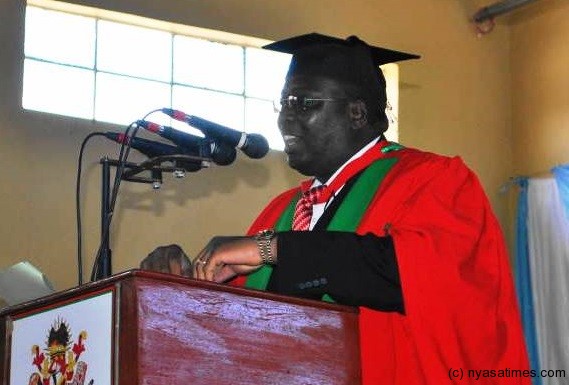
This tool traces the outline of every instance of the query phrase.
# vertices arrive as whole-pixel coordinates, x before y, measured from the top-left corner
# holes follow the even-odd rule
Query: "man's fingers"
[[[198,255],[198,256],[194,262],[194,277],[197,279],[204,279],[205,277],[204,269],[210,257],[210,254],[207,247],[206,246]]]
[[[179,261],[174,260],[170,260],[169,263],[169,271],[171,274],[182,275],[182,271],[181,264]]]
[[[222,283],[227,281],[231,279],[237,275],[232,266],[226,265],[225,264],[213,277],[213,281],[217,283]]]
[[[222,259],[221,257],[212,256],[208,262],[204,265],[204,279],[209,281],[213,281],[213,278],[216,272],[222,268],[225,264]]]
[[[205,257],[202,257],[197,259],[195,263],[196,271],[196,278],[199,279],[205,279],[205,267],[208,261]]]
[[[231,242],[220,242],[220,239],[216,238],[209,243],[198,255],[194,262],[194,278],[199,279],[218,282],[224,281],[238,274],[246,274],[259,268],[263,264],[255,241],[246,237],[241,237],[238,239],[231,239]]]

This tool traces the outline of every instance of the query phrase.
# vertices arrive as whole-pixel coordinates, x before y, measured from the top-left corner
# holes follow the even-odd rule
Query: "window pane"
[[[97,75],[95,118],[97,120],[124,125],[129,124],[136,120],[141,119],[148,113],[153,110],[170,106],[170,88],[169,84],[121,76],[102,73],[98,72]]]
[[[26,7],[25,55],[46,60],[92,68],[94,64],[95,28],[95,19],[32,7]]]
[[[259,98],[273,100],[279,96],[283,87],[285,78],[292,55],[255,48],[246,48],[246,95]]]
[[[242,97],[233,95],[181,86],[174,86],[173,93],[173,105],[175,109],[181,110],[189,114],[198,116],[219,124],[238,130],[242,131],[244,124],[244,106]]]
[[[386,80],[386,93],[388,105],[387,104],[386,113],[389,123],[389,127],[385,134],[386,138],[391,141],[398,142],[398,122],[399,100],[399,66],[395,63],[390,63],[380,67]]]
[[[89,119],[93,119],[93,88],[94,80],[92,71],[26,59],[24,65],[23,107],[27,109]]]
[[[100,20],[98,26],[97,65],[99,70],[164,81],[171,81],[171,33]]]
[[[176,35],[174,39],[174,82],[205,88],[235,93],[243,93],[243,48],[239,46],[212,42],[205,40]]]
[[[270,102],[262,100],[247,98],[246,101],[246,119],[245,123],[247,132],[253,132],[261,134],[268,140],[270,148],[276,150],[284,150],[284,144],[277,125],[277,119],[278,115],[274,110],[272,101]]]

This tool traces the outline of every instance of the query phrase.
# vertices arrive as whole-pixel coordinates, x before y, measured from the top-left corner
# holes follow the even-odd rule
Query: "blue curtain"
[[[561,166],[553,167],[552,171],[559,191],[559,194],[566,212],[567,218],[569,218],[569,165],[565,165]]]
[[[520,187],[520,193],[518,198],[516,226],[515,273],[515,280],[519,303],[520,305],[523,325],[531,368],[536,371],[540,371],[538,348],[533,304],[531,274],[529,261],[528,238],[527,220],[528,214],[528,178],[518,178],[517,183]],[[533,379],[533,385],[542,385],[542,380],[538,376]]]

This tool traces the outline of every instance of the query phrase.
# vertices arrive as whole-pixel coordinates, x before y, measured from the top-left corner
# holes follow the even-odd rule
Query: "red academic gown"
[[[406,314],[376,311],[365,307],[360,308],[360,339],[363,385],[517,384],[530,385],[528,362],[506,248],[500,228],[477,178],[459,158],[449,158],[412,149],[404,149],[384,155],[398,160],[382,181],[357,229],[358,234],[373,233],[381,237],[387,230],[394,241]],[[284,193],[272,201],[251,226],[250,234],[273,226],[298,191],[297,187]]]

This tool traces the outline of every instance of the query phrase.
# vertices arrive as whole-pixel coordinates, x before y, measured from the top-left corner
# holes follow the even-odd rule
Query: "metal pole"
[[[536,0],[506,0],[494,4],[489,6],[484,7],[477,11],[473,17],[473,22],[480,23],[486,20],[494,18],[494,17],[508,12],[526,4]]]
[[[102,279],[108,277],[112,274],[111,251],[109,246],[110,242],[109,234],[110,230],[109,226],[110,184],[110,163],[108,157],[101,158],[102,170],[102,186],[101,190],[102,194],[101,203],[101,254],[99,258],[99,262],[97,268],[96,280]]]

